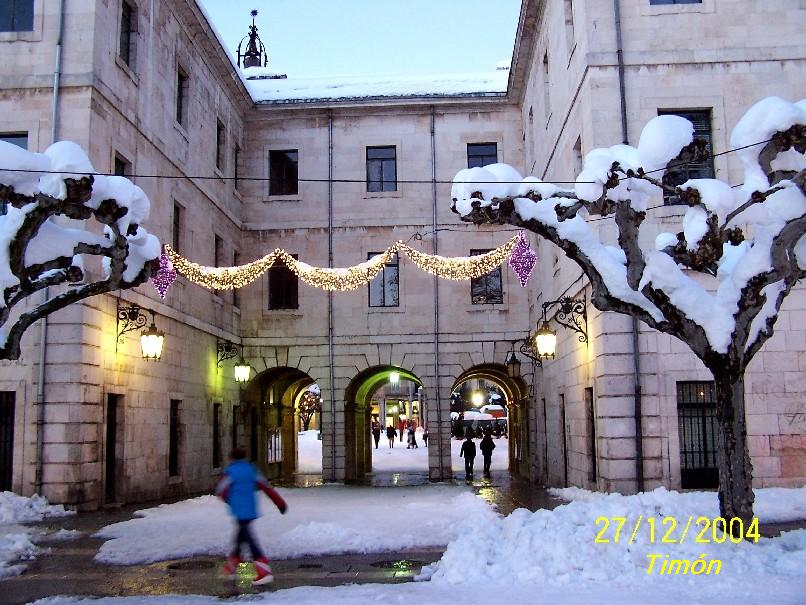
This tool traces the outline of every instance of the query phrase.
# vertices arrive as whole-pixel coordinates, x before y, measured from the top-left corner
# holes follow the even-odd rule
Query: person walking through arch
[[[479,447],[483,457],[484,467],[483,472],[485,476],[490,477],[490,472],[491,460],[492,452],[496,446],[492,438],[490,431],[488,430],[481,441]]]
[[[390,424],[386,430],[386,434],[389,441],[389,447],[394,448],[395,437],[397,436],[397,432],[395,428]]]
[[[469,480],[473,478],[473,471],[474,461],[476,454],[476,446],[473,440],[473,433],[471,429],[468,429],[466,435],[466,441],[462,444],[460,452],[460,457],[464,457],[465,463],[466,480]]]

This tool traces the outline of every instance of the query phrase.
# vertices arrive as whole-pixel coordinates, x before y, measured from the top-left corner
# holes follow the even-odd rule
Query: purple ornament
[[[176,279],[177,273],[175,269],[173,269],[172,265],[164,248],[160,256],[159,268],[155,275],[152,278],[153,283],[161,298],[164,299],[169,288]]]
[[[519,278],[522,287],[525,287],[533,269],[536,263],[536,255],[530,247],[523,230],[518,231],[518,240],[509,260],[509,265]]]

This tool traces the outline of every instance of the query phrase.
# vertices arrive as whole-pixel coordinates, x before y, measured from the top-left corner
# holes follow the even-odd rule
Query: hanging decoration
[[[519,230],[517,237],[517,243],[509,259],[509,265],[518,277],[522,287],[525,287],[534,267],[536,263],[536,255],[530,246],[523,230]]]
[[[171,262],[164,248],[160,255],[159,268],[152,280],[157,291],[161,299],[165,298],[167,291],[176,279],[177,275],[177,271],[172,267]]]
[[[403,252],[422,270],[443,278],[457,280],[473,279],[489,273],[504,262],[515,250],[519,236],[514,236],[501,246],[483,255],[451,258],[419,252],[400,240],[395,242],[383,252],[360,264],[345,268],[319,268],[300,261],[281,249],[276,249],[269,254],[250,263],[234,267],[212,267],[199,265],[184,258],[166,244],[165,251],[176,272],[193,282],[210,290],[225,290],[243,287],[256,280],[276,262],[281,262],[297,275],[305,283],[322,289],[344,291],[357,289],[372,280],[396,253]]]

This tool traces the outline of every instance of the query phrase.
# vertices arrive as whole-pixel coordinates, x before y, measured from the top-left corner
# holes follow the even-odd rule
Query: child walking
[[[271,487],[268,481],[246,458],[245,451],[241,448],[234,448],[230,455],[232,462],[224,469],[222,477],[215,489],[216,495],[227,502],[238,526],[233,549],[226,561],[221,573],[222,577],[235,578],[240,561],[241,545],[246,544],[250,549],[257,575],[252,584],[263,585],[271,583],[274,578],[268,561],[251,532],[250,524],[259,516],[258,511],[256,493],[258,489],[264,492],[284,515],[288,507],[278,492]]]

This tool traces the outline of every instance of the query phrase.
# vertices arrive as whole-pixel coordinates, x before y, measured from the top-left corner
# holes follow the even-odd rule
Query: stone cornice
[[[521,103],[525,92],[536,46],[536,39],[545,9],[546,0],[522,0],[521,9],[515,39],[509,77],[507,96],[510,102]]]

